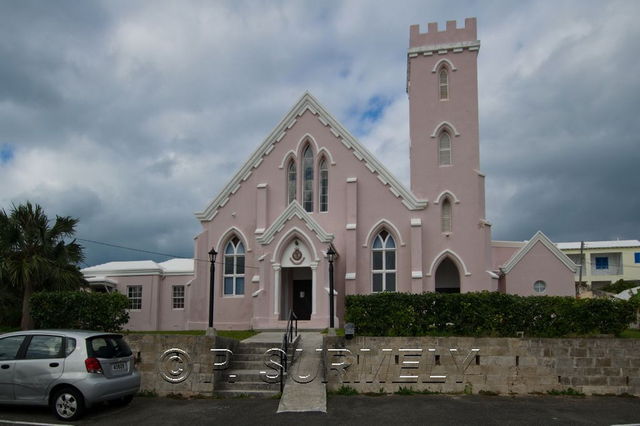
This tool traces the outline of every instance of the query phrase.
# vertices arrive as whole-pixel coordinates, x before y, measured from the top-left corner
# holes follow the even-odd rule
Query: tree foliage
[[[78,219],[56,216],[55,222],[51,223],[41,206],[27,202],[18,206],[14,205],[9,213],[4,210],[0,210],[0,282],[12,287],[19,292],[21,300],[21,327],[25,329],[32,328],[31,308],[29,302],[31,295],[35,292],[45,290],[77,289],[84,281],[77,264],[83,260],[83,248],[74,240],[69,243],[65,240],[73,237]]]
[[[611,293],[618,294],[628,289],[640,286],[640,283],[633,281],[626,281],[621,279],[613,283],[607,285],[601,288],[602,291],[610,292]]]
[[[635,318],[635,308],[633,304],[622,300],[602,299],[578,299],[567,297],[533,296],[529,297],[487,292],[456,294],[429,293],[417,294],[392,293],[387,292],[368,295],[354,295],[346,297],[346,322],[355,323],[357,334],[373,336],[415,336],[432,335],[495,336],[514,337],[520,332],[529,337],[554,337],[597,334],[620,334]]]
[[[129,320],[128,307],[128,298],[124,295],[116,292],[112,293],[104,293],[77,291],[65,291],[61,292],[42,292],[34,294],[31,298],[33,309],[33,317],[37,328],[53,328],[80,329],[100,331],[120,331]]]

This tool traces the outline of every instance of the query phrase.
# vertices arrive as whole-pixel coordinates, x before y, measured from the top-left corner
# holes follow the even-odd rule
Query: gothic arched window
[[[224,295],[243,295],[245,279],[244,275],[245,271],[245,250],[242,242],[235,236],[227,243],[224,252],[224,268],[223,273],[224,291]]]
[[[307,146],[304,152],[303,157],[303,206],[306,212],[313,212],[313,152],[311,146]]]
[[[452,165],[452,158],[451,139],[449,133],[444,131],[439,135],[438,148],[438,157],[439,165]]]
[[[295,160],[291,159],[287,171],[287,198],[288,200],[287,205],[294,201],[296,198],[296,186],[297,182],[296,169]]]
[[[319,167],[319,211],[324,212],[328,212],[328,171],[327,162],[325,158],[323,157],[320,162]]]
[[[452,228],[452,208],[450,200],[447,198],[445,198],[442,203],[441,212],[441,232],[447,233],[451,232]]]
[[[449,85],[448,72],[446,68],[442,67],[439,73],[439,94],[440,100],[449,100]]]
[[[381,230],[375,237],[372,246],[372,288],[373,292],[388,291],[396,291],[396,247],[394,239],[386,230]]]

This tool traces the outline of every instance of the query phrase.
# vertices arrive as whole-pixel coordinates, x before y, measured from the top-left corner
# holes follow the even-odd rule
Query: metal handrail
[[[292,354],[290,362],[288,358],[288,351],[290,343],[292,343],[294,339],[298,334],[298,318],[292,309],[290,311],[284,335],[283,333],[283,341],[280,354],[280,392],[282,393],[284,386],[284,377],[288,369],[288,364],[293,363],[295,355],[295,353]]]

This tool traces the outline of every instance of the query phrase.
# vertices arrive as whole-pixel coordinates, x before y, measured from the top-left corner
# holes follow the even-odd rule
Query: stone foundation
[[[473,393],[486,392],[508,394],[546,393],[550,391],[566,391],[570,388],[586,394],[625,394],[640,395],[640,339],[594,338],[547,339],[537,338],[495,338],[427,337],[405,338],[357,337],[351,340],[338,337],[325,337],[324,346],[329,390],[335,390],[343,385],[352,387],[361,392],[396,392],[401,387],[445,393]]]
[[[211,349],[228,349],[233,352],[238,344],[237,340],[221,337],[182,335],[128,334],[126,338],[137,361],[137,367],[142,376],[141,391],[155,392],[159,395],[180,394],[184,396],[205,395],[213,395],[215,384],[221,373],[214,371],[215,356]],[[162,376],[163,371],[173,382]],[[172,351],[180,348],[184,353]],[[171,357],[180,357],[175,361],[171,361]],[[190,360],[186,361],[184,352]],[[185,375],[185,379],[178,382]]]

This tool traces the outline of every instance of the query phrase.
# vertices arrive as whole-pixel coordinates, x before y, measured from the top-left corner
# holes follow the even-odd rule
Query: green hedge
[[[490,292],[455,294],[429,293],[418,294],[390,293],[347,296],[345,321],[356,324],[356,334],[372,336],[412,336],[435,335],[492,336],[515,337],[520,330],[528,337],[554,337],[599,334],[620,334],[635,318],[635,304],[619,300],[540,296],[524,297]]]
[[[105,293],[74,291],[66,291],[64,292],[44,292],[36,293],[31,297],[32,315],[37,328],[53,328],[80,329],[100,331],[118,331],[129,321],[128,304],[128,299],[125,295],[118,293]]]
[[[628,289],[640,286],[640,284],[636,282],[629,281],[625,281],[621,279],[600,289],[604,291],[616,294],[620,293]]]

